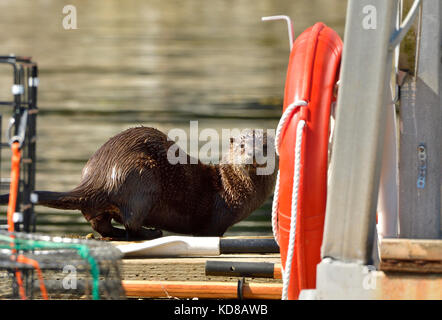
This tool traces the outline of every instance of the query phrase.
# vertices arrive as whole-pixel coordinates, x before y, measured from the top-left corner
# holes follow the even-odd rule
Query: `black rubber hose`
[[[220,254],[233,253],[279,253],[279,247],[274,239],[270,238],[258,239],[226,239],[220,238]]]
[[[264,278],[274,278],[274,263],[258,262],[242,262],[220,261],[214,260],[210,261],[206,261],[205,270],[205,274],[209,276],[243,277]]]

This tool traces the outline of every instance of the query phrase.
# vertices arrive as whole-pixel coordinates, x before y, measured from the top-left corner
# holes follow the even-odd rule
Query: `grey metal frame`
[[[393,50],[390,46],[391,36],[396,32],[397,0],[349,0],[348,4],[341,73],[341,82],[337,104],[337,112],[333,151],[330,167],[331,171],[327,203],[324,235],[321,256],[348,262],[366,264],[371,262],[375,231],[375,222],[384,135],[386,123],[384,109],[391,97],[389,86],[392,67]],[[376,29],[366,29],[362,23],[367,6],[376,8]]]
[[[441,90],[442,64],[441,60],[442,48],[442,25],[441,21],[442,13],[442,0],[427,0],[422,3],[422,20],[420,26],[418,54],[417,53],[415,77],[409,76],[401,89],[401,124],[399,185],[400,189],[399,198],[399,216],[400,228],[399,237],[404,238],[427,239],[436,239],[440,238],[441,198],[442,143]],[[419,155],[423,156],[421,161]]]

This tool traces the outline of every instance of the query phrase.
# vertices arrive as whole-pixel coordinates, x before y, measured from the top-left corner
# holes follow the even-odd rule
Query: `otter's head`
[[[227,163],[244,167],[249,173],[259,175],[273,175],[276,170],[276,156],[274,144],[274,135],[261,129],[243,129],[240,134],[230,138],[230,145],[228,154],[226,154],[224,158]]]
[[[221,179],[224,191],[222,195],[229,207],[233,208],[236,213],[229,222],[229,226],[247,217],[255,210],[260,207],[273,191],[276,179],[277,171],[276,165],[277,161],[274,145],[274,134],[257,129],[253,130],[249,129],[247,130],[242,130],[241,134],[235,135],[230,141],[228,152],[224,154],[223,163],[220,167]]]

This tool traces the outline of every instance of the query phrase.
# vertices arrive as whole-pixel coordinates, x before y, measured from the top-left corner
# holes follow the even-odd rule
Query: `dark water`
[[[42,0],[1,0],[0,5],[0,54],[30,55],[39,64],[40,72],[38,134],[37,188],[58,191],[70,190],[79,182],[81,169],[93,152],[110,137],[127,128],[139,125],[152,126],[166,132],[173,127],[188,130],[190,120],[198,120],[200,129],[213,128],[219,131],[223,128],[275,128],[281,112],[283,92],[288,55],[287,26],[282,22],[260,22],[261,15],[288,14],[293,18],[296,36],[316,22],[321,21],[333,28],[342,36],[345,22],[346,0],[300,0],[296,1],[272,0],[211,1],[197,0],[176,1],[156,0],[78,0],[74,1]],[[91,230],[79,213],[38,208],[38,231],[54,234],[85,234]],[[270,207],[268,203],[248,219],[231,228],[227,234],[270,234]],[[61,22],[65,16],[61,11],[69,3],[77,8],[77,30],[65,30]],[[0,96],[2,100],[10,97],[11,74],[3,66],[0,70]],[[2,177],[8,176],[9,153],[3,152],[2,157]],[[10,114],[9,110],[2,109],[4,128]]]

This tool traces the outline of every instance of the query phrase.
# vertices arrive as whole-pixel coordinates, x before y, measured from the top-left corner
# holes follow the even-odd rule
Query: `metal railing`
[[[0,150],[10,147],[10,139],[21,141],[22,156],[18,197],[17,205],[15,210],[17,219],[15,230],[28,232],[35,231],[35,220],[34,207],[30,199],[30,196],[35,187],[36,153],[36,121],[38,109],[37,106],[38,68],[36,63],[32,61],[30,57],[25,57],[10,55],[6,56],[0,56],[0,64],[6,64],[12,66],[12,72],[13,84],[11,89],[12,99],[8,101],[0,101],[0,108],[12,108],[12,115],[5,136],[6,141],[2,139],[0,124]],[[9,189],[9,176],[0,178],[2,193]],[[0,115],[0,122],[1,124],[1,113]]]

